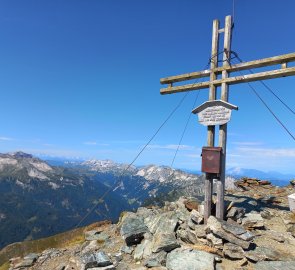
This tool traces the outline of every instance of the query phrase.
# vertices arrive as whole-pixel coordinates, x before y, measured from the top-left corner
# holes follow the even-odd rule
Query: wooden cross
[[[161,84],[168,84],[168,86],[159,90],[162,95],[203,89],[209,87],[209,101],[216,100],[217,87],[221,86],[221,100],[228,103],[228,89],[229,85],[269,79],[295,75],[295,67],[288,67],[287,64],[295,61],[295,53],[288,54],[241,63],[233,65],[230,64],[231,54],[231,40],[232,20],[231,16],[226,16],[225,21],[225,27],[219,30],[219,20],[213,20],[212,47],[210,69],[163,78],[160,80]],[[221,160],[221,169],[219,178],[217,183],[216,218],[224,219],[224,194],[226,155],[227,129],[227,124],[223,124],[219,126],[219,145],[222,149]],[[211,214],[212,196],[212,186],[213,178],[208,174],[206,174],[205,187],[205,223]],[[230,73],[245,70],[253,69],[268,66],[273,66],[280,65],[280,69],[274,69],[269,71],[252,73],[253,74],[230,77]],[[223,65],[218,68],[218,58],[219,36],[224,33]],[[207,137],[207,145],[214,148],[215,140],[215,126],[208,126]],[[197,83],[192,83],[176,86],[172,84],[194,79],[202,78],[209,77],[208,81]],[[221,73],[221,80],[217,77]]]

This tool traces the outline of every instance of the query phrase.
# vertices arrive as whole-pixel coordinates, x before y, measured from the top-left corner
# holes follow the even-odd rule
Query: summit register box
[[[220,174],[221,170],[221,161],[222,147],[203,147],[202,150],[202,172],[216,174]]]

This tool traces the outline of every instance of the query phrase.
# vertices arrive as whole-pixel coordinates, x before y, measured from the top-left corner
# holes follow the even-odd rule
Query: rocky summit
[[[238,190],[228,191],[225,197],[227,205],[225,220],[220,220],[211,215],[205,225],[203,215],[204,204],[192,198],[181,197],[176,202],[165,202],[164,207],[154,206],[138,208],[136,212],[123,212],[117,225],[106,222],[97,223],[89,229],[84,229],[82,242],[59,248],[50,248],[37,253],[24,254],[24,256],[10,258],[8,269],[13,270],[19,269],[42,270],[83,270],[87,269],[94,270],[116,269],[121,270],[143,270],[147,269],[162,270],[187,270],[276,269],[295,269],[295,214],[289,211],[287,200],[287,195],[294,192],[294,187],[290,186],[281,188],[273,186],[269,183],[251,179],[244,179],[236,183]]]

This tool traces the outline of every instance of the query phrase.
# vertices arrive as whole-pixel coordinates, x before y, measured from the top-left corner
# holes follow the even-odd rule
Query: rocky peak
[[[34,157],[30,154],[22,152],[14,152],[16,153],[0,154],[0,176],[17,177],[20,182],[26,181],[27,179],[34,178],[42,180],[48,179],[47,173],[53,171],[52,167],[45,162],[39,159]]]
[[[99,160],[91,159],[93,160],[88,160],[81,163],[81,165],[86,167],[93,171],[99,172],[103,172],[103,173],[111,171],[119,173],[123,172],[128,166],[128,164],[117,163],[111,160]],[[128,168],[128,172],[134,172],[135,168],[136,167],[130,166],[132,167]]]
[[[25,269],[71,269],[76,270],[81,269],[106,270],[104,269],[132,270],[141,269],[173,270],[194,269],[198,270],[247,269],[295,269],[295,216],[288,210],[286,201],[271,201],[267,203],[255,196],[251,196],[248,189],[226,195],[227,210],[225,220],[218,220],[212,215],[204,225],[204,209],[203,202],[199,202],[191,198],[182,197],[174,202],[166,202],[164,207],[141,207],[135,212],[124,212],[117,224],[104,224],[99,226],[95,226],[85,231],[85,241],[77,245],[62,249],[48,249],[37,255],[32,254],[22,258],[11,259],[11,269],[16,269],[21,265]],[[247,181],[260,188],[260,195],[264,188],[269,191],[273,189],[280,194],[294,191],[289,187],[279,190],[266,183],[258,186],[252,180]]]
[[[10,154],[12,156],[16,158],[33,158],[33,156],[31,154],[25,153],[21,151],[16,151],[18,152],[14,152]]]
[[[165,166],[148,165],[148,166],[143,167],[139,168],[136,174],[137,175],[145,178],[146,179],[150,181],[154,181],[156,180],[160,182],[168,181],[170,176],[171,176],[174,174],[175,170],[169,167]]]

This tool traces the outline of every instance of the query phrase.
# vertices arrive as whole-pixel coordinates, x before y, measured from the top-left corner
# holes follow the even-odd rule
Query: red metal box
[[[221,170],[221,160],[222,148],[220,147],[203,147],[202,150],[202,172],[209,173],[220,174]]]

